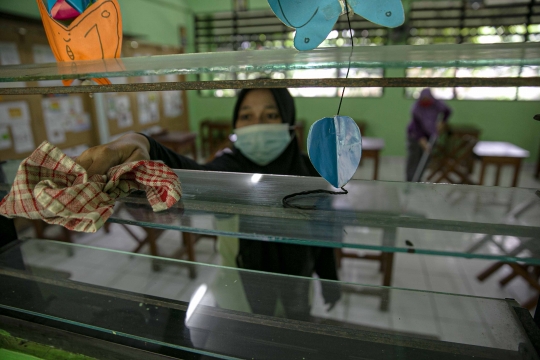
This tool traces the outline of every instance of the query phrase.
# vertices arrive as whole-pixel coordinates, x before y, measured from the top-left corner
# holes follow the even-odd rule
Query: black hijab
[[[238,149],[234,148],[233,155],[238,162],[241,172],[284,175],[310,176],[311,174],[306,163],[306,161],[299,148],[297,138],[295,136],[283,153],[270,163],[264,166],[256,164],[243,155]],[[287,123],[291,126],[295,125],[296,119],[296,113],[294,100],[287,89],[281,88],[270,88],[271,92],[276,102],[283,123]],[[235,128],[236,122],[241,105],[248,92],[255,89],[242,89],[238,96],[233,115],[233,128]]]

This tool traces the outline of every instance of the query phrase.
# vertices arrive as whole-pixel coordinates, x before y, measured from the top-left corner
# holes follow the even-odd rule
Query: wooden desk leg
[[[515,161],[514,168],[514,173],[512,185],[513,187],[517,187],[518,185],[518,181],[519,173],[521,168],[521,164],[522,160],[519,158],[518,157]]]
[[[486,163],[482,158],[481,163],[481,170],[480,174],[479,185],[484,185],[484,179],[485,173]]]
[[[383,286],[387,287],[392,285],[392,278],[394,257],[394,253],[382,253],[384,271],[383,272]],[[382,293],[380,307],[380,311],[386,311],[389,309],[390,301],[390,288],[381,289]]]
[[[496,170],[495,181],[494,186],[499,186],[499,184],[501,169],[502,165],[499,163],[495,165],[497,166]]]
[[[481,282],[482,282],[498,270],[506,264],[503,262],[498,262],[490,266],[482,272],[481,273],[477,275],[477,279]]]
[[[182,235],[183,245],[185,249],[185,252],[187,256],[187,260],[191,262],[195,262],[195,252],[194,247],[196,240],[196,235],[193,233],[183,232]],[[196,279],[196,269],[194,265],[190,264],[188,265],[189,277],[191,279]]]
[[[147,236],[144,242],[148,242],[150,250],[150,254],[154,257],[155,257],[159,256],[158,252],[157,243],[157,239],[162,232],[162,231],[151,228],[144,228],[147,232]],[[157,272],[161,271],[161,267],[158,262],[157,259],[152,259],[152,269]]]
[[[335,254],[335,256],[338,270],[339,269],[341,269],[341,263],[343,256],[343,252],[342,248],[337,248],[334,250]]]
[[[374,162],[374,171],[373,180],[378,180],[379,162],[379,151],[375,151]]]
[[[384,258],[383,262],[384,272],[383,282],[383,286],[391,286],[392,282],[393,263],[394,259],[394,253],[383,253],[383,258]]]

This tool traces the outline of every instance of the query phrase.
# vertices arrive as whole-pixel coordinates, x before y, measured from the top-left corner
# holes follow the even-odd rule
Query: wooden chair
[[[465,134],[458,134],[449,132],[439,138],[432,152],[432,158],[429,165],[430,172],[426,180],[436,183],[443,182],[448,182],[454,184],[476,184],[470,179],[471,169],[471,162],[474,160],[473,149],[479,139],[473,135]]]
[[[144,246],[149,245],[149,254],[155,257],[159,257],[158,238],[166,231],[163,229],[152,228],[146,227],[140,227],[144,232],[142,239],[134,233],[126,224],[118,224],[137,242],[137,246],[131,251],[138,254]],[[182,247],[170,257],[177,259],[183,259],[192,262],[196,262],[195,249],[195,244],[203,237],[211,238],[217,240],[216,236],[203,235],[186,232],[180,232],[182,243]],[[148,212],[148,210],[144,210],[138,212],[136,217],[140,220],[144,220],[140,216],[149,217],[145,221],[151,222],[153,214]],[[114,212],[126,211],[129,213],[138,211],[137,209],[131,209],[123,204],[119,204]],[[187,264],[190,279],[196,278],[196,267],[192,264]],[[161,268],[159,259],[152,259],[152,267],[154,271],[160,271]],[[107,223],[106,231],[111,225]],[[178,263],[180,266],[185,264]]]
[[[480,137],[481,131],[480,129],[474,126],[468,125],[448,125],[448,132],[455,138],[461,138],[465,136],[472,138],[478,141]],[[467,169],[469,174],[471,174],[473,170],[474,162],[474,156],[471,156],[464,159],[462,164],[466,170]]]
[[[232,132],[232,125],[230,120],[217,120],[205,119],[200,124],[200,129],[199,134],[201,141],[201,156],[209,162],[208,158],[212,158],[215,153],[223,148],[222,146],[229,143],[229,136]]]
[[[522,306],[530,310],[534,309],[537,304],[540,292],[540,286],[539,282],[540,276],[540,266],[505,262],[497,262],[482,272],[477,277],[478,281],[483,281],[496,271],[506,265],[512,268],[512,272],[498,282],[502,288],[514,279],[520,277],[526,281],[529,285],[531,287],[536,290],[536,293],[523,303]]]

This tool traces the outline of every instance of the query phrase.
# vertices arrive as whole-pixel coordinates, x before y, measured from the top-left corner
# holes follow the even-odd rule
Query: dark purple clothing
[[[419,100],[414,104],[411,111],[412,117],[408,127],[408,138],[412,140],[418,140],[424,137],[429,140],[431,136],[437,133],[437,121],[439,114],[443,114],[442,121],[447,122],[452,112],[452,110],[443,102],[434,98],[429,89],[424,89],[421,93]],[[421,105],[422,100],[428,100],[432,101],[431,105],[425,106]]]

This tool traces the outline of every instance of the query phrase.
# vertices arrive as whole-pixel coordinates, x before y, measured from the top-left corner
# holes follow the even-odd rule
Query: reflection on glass
[[[383,349],[388,359],[430,359],[458,353],[469,358],[520,359],[524,350],[531,353],[532,347],[512,309],[513,301],[338,283],[298,277],[276,275],[151,257],[143,255],[40,240],[27,240],[0,254],[0,277],[3,289],[0,308],[32,314],[38,318],[48,318],[80,328],[91,336],[115,335],[110,340],[128,339],[161,345],[153,350],[174,354],[175,349],[226,358],[307,359],[339,359],[357,355],[360,348],[365,359],[377,359]],[[341,289],[342,297],[330,311],[324,304],[325,285]],[[197,277],[189,278],[186,266],[195,268]],[[161,271],[153,271],[153,264],[160,263]]]
[[[312,69],[326,69],[347,68],[349,64],[350,46],[331,48],[325,48],[304,52],[299,52],[291,49],[252,51],[237,51],[126,58],[76,62],[7,66],[0,67],[0,82],[36,81],[75,78],[150,76],[154,75],[257,72],[265,73]],[[355,48],[351,59],[351,68],[460,67],[491,66],[540,66],[540,49],[533,43],[518,43],[520,44],[488,45],[479,46],[474,44],[444,45],[431,47],[411,46],[360,46]],[[124,70],[112,71],[107,69],[117,68],[120,61]]]
[[[281,201],[287,195],[307,190],[320,189],[334,190],[323,178],[263,175],[256,184],[251,181],[253,174],[216,173],[200,171],[175,170],[181,180],[183,192],[182,200],[168,211],[154,213],[143,195],[132,195],[117,203],[111,222],[262,241],[340,248],[369,249],[392,252],[408,252],[407,240],[413,243],[415,253],[463,257],[493,259],[512,262],[521,261],[531,264],[540,264],[540,254],[535,245],[540,243],[540,204],[534,189],[434,184],[414,184],[393,182],[352,180],[346,185],[349,195],[337,197],[316,196],[299,199],[294,204],[303,207],[316,207],[312,211],[284,208]],[[0,184],[0,191],[6,194],[10,187]],[[223,220],[236,218],[234,227]]]
[[[456,68],[410,68],[406,70],[406,77],[431,78],[448,78],[455,77]],[[431,88],[432,93],[436,98],[445,100],[449,100],[454,98],[454,88]],[[405,88],[405,94],[407,98],[419,99],[420,92],[424,89],[421,87],[414,88]]]
[[[499,66],[495,67],[455,68],[411,68],[406,70],[406,77],[459,77],[486,78],[509,77],[536,77],[540,76],[540,71],[538,66]],[[540,87],[472,87],[468,88],[460,87],[456,88],[433,88],[432,91],[437,98],[448,100],[452,99],[469,100],[540,100]],[[422,88],[405,88],[405,97],[417,99]]]
[[[244,72],[221,74],[200,74],[201,80],[210,80],[214,81],[229,80],[251,80],[261,78],[284,79],[314,79],[327,78],[332,79],[340,77],[345,78],[348,69],[308,69],[304,70],[280,71],[252,72],[248,73]],[[289,90],[294,97],[333,97],[340,96],[343,88],[323,87],[316,87],[312,88],[290,88]],[[349,87],[345,93],[345,97],[381,97],[383,94],[383,89],[379,87],[369,88],[355,88]],[[349,73],[349,78],[382,78],[384,73],[383,68],[352,68]],[[201,90],[201,94],[205,96],[222,97],[235,97],[238,91],[230,89],[220,89],[216,90]]]

